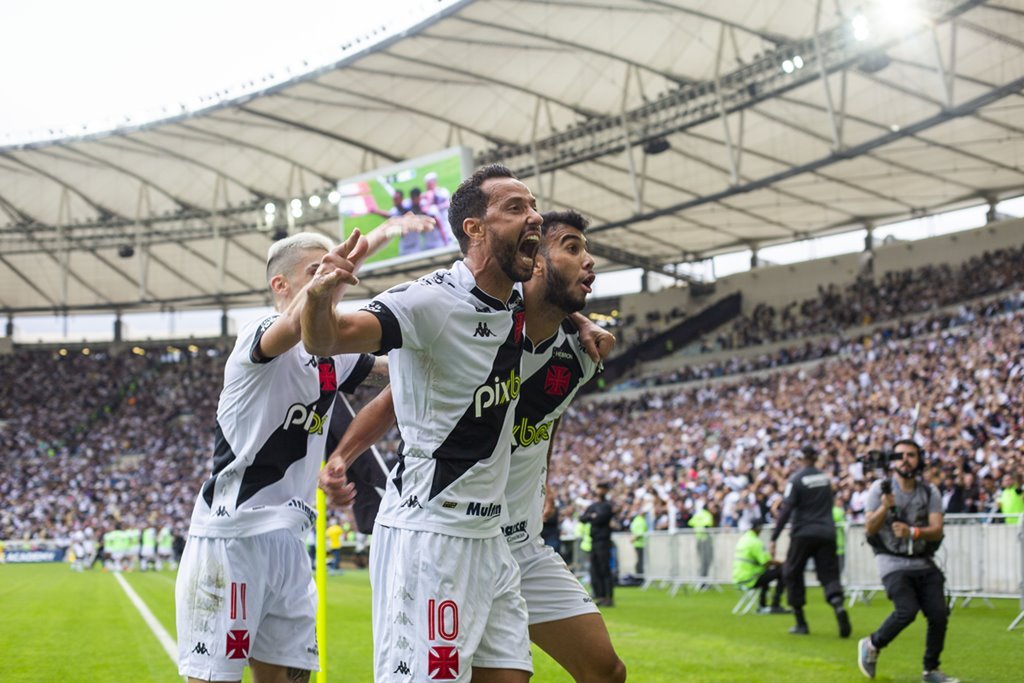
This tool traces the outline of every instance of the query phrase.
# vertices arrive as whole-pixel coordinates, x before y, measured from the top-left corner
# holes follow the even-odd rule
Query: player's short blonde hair
[[[319,233],[301,232],[275,242],[269,248],[267,258],[266,276],[268,282],[276,275],[289,273],[295,266],[302,252],[315,249],[330,251],[334,245],[328,237]]]

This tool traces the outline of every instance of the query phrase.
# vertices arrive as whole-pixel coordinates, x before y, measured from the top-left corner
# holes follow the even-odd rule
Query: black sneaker
[[[789,629],[789,633],[795,635],[809,635],[809,629],[806,623],[804,624],[797,624]]]
[[[922,679],[923,683],[959,683],[960,679],[948,675],[938,669],[923,672]]]
[[[835,610],[835,612],[839,630],[839,636],[842,638],[848,638],[850,635],[852,630],[851,625],[847,611],[844,608],[840,607]]]
[[[876,667],[879,651],[873,646],[870,636],[860,639],[858,646],[858,665],[861,672],[867,677],[871,679],[875,678]]]
[[[771,607],[769,613],[772,614],[791,614],[793,610],[776,605]]]

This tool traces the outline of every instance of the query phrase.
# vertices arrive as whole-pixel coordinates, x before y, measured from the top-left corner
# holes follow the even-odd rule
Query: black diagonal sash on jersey
[[[348,481],[355,484],[356,496],[353,506],[356,526],[360,533],[371,534],[385,488],[388,468],[374,445],[356,458],[348,468],[346,474]],[[329,455],[338,444],[351,423],[355,413],[345,396],[341,395],[332,415],[325,454]]]
[[[522,382],[520,400],[516,410],[515,421],[513,428],[513,452],[522,443],[524,431],[538,428],[548,415],[565,401],[583,380],[584,374],[582,366],[570,343],[567,339],[553,350],[546,363]]]
[[[432,499],[469,470],[475,463],[491,456],[499,440],[511,400],[497,406],[486,408],[478,419],[475,415],[475,401],[470,400],[470,404],[441,445],[434,451],[435,467],[429,499]],[[496,353],[487,381],[477,389],[492,385],[495,378],[503,382],[513,377],[518,381],[523,345],[523,323],[525,316],[521,299],[516,299],[512,313],[513,323],[506,339]]]
[[[307,453],[309,434],[302,424],[287,424],[277,428],[256,454],[251,465],[245,470],[236,502],[236,507],[269,485],[280,480],[291,465],[305,457]],[[323,416],[330,408],[337,393],[337,383],[333,358],[317,358],[317,365],[320,383],[320,396],[317,401],[306,406],[307,411],[313,411],[319,416]]]

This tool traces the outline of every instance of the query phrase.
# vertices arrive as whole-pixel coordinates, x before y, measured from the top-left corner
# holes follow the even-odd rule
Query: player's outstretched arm
[[[420,233],[428,231],[434,228],[434,219],[426,215],[419,215],[408,212],[403,215],[395,217],[390,217],[382,224],[367,234],[366,239],[368,244],[366,258],[377,252],[393,238],[410,233]]]
[[[319,476],[319,485],[331,503],[338,506],[350,505],[355,496],[354,485],[347,481],[346,473],[348,468],[355,459],[383,437],[395,422],[394,405],[390,386],[388,386],[358,413],[329,457]]]
[[[380,348],[381,328],[376,316],[364,311],[340,315],[335,306],[346,286],[359,283],[354,273],[366,256],[367,242],[356,229],[347,240],[330,251],[325,255],[311,282],[305,291],[305,303],[301,311],[301,337],[306,350],[312,354],[324,356],[343,353],[374,352]]]

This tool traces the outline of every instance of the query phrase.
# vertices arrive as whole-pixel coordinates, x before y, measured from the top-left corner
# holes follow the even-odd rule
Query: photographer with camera
[[[883,464],[888,464],[886,476],[872,484],[867,500],[866,535],[875,553],[881,580],[895,609],[877,630],[858,643],[858,665],[865,676],[874,679],[879,652],[893,641],[915,618],[919,610],[928,620],[922,679],[925,683],[958,683],[958,679],[948,676],[939,669],[948,621],[948,612],[944,595],[944,576],[931,558],[943,537],[942,499],[937,489],[920,478],[924,465],[923,450],[914,440],[905,439],[896,442],[892,453],[884,455]]]
[[[818,452],[808,444],[801,448],[802,467],[787,482],[782,503],[768,549],[774,561],[776,553],[776,542],[791,516],[790,544],[783,568],[783,576],[787,586],[788,599],[797,623],[788,631],[795,635],[808,635],[809,628],[804,615],[805,593],[804,571],[809,559],[813,557],[818,579],[824,590],[825,598],[834,609],[840,637],[847,638],[852,628],[844,605],[836,543],[836,528],[833,516],[834,495],[829,476],[815,467]]]

